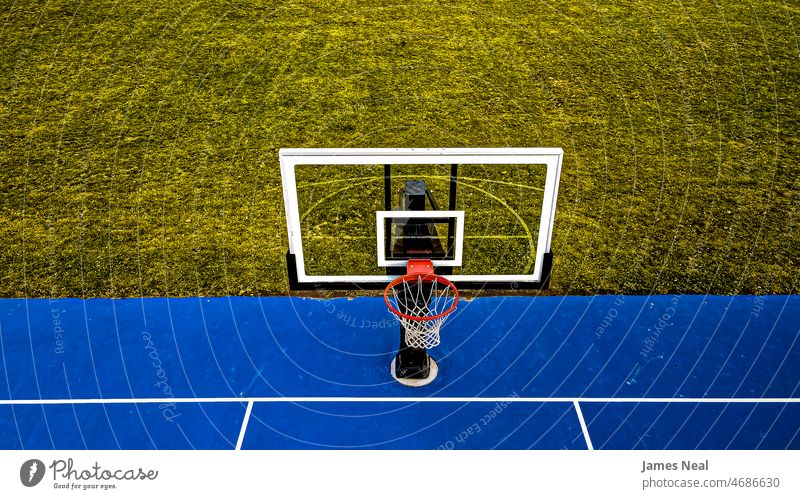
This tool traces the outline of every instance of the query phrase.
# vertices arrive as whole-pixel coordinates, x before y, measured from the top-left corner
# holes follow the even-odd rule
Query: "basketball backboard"
[[[403,273],[407,259],[422,257],[432,260],[439,274],[444,274],[461,289],[546,289],[552,265],[551,241],[563,150],[556,148],[449,149],[282,149],[279,153],[289,241],[287,261],[291,289],[381,289],[397,275]]]

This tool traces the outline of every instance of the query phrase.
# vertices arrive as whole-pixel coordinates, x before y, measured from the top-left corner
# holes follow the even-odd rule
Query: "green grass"
[[[93,296],[286,294],[285,258],[286,238],[277,155],[280,147],[468,147],[563,146],[565,155],[554,241],[555,268],[551,287],[554,293],[642,292],[785,293],[797,291],[800,266],[800,165],[800,9],[795,2],[551,1],[418,2],[373,8],[374,2],[196,2],[158,0],[151,2],[6,2],[0,11],[0,296]]]

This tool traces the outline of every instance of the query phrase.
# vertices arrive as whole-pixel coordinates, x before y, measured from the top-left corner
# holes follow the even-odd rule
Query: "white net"
[[[444,279],[440,280],[429,275],[419,275],[417,276],[408,276],[387,289],[386,298],[390,305],[390,310],[398,317],[406,332],[406,343],[410,346],[416,348],[431,348],[440,344],[440,329],[448,315],[453,310],[457,300],[457,292],[454,286]]]

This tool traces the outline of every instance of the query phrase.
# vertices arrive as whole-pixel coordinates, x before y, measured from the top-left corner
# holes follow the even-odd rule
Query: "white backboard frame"
[[[303,286],[317,286],[350,284],[355,286],[388,283],[394,277],[386,275],[306,275],[296,181],[296,167],[303,165],[399,165],[404,164],[429,165],[456,164],[511,165],[538,164],[545,165],[547,169],[534,268],[531,274],[496,275],[488,274],[458,274],[447,277],[453,282],[482,282],[488,285],[495,283],[509,283],[534,284],[542,282],[545,254],[550,254],[553,226],[563,154],[562,148],[373,148],[363,149],[338,148],[334,149],[280,149],[279,156],[289,242],[289,252],[295,258],[297,283]]]

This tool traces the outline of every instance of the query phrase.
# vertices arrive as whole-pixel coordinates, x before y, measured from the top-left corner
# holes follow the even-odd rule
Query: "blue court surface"
[[[795,296],[725,296],[661,295],[655,296],[539,297],[494,297],[463,300],[442,330],[442,344],[431,351],[439,366],[439,377],[427,387],[411,388],[395,383],[388,370],[399,340],[398,326],[379,297],[323,299],[288,297],[0,300],[0,449],[694,449],[800,449],[800,299]]]

